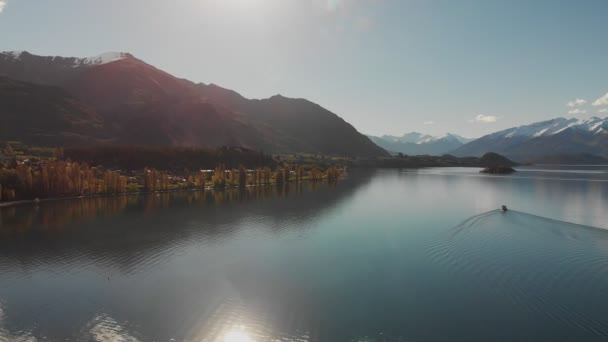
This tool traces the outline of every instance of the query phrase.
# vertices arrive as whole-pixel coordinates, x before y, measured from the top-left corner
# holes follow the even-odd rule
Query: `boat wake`
[[[534,316],[541,315],[543,319],[558,322],[560,326],[566,325],[571,328],[595,335],[608,336],[608,308],[602,304],[608,302],[608,232],[601,229],[553,220],[513,210],[506,212],[495,210],[471,217],[439,236],[428,249],[428,255],[441,269],[457,279],[486,287],[490,292]]]

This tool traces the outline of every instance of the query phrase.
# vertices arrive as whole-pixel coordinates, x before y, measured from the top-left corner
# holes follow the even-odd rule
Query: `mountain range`
[[[502,154],[512,159],[520,161],[534,161],[554,155],[564,155],[571,156],[581,154],[587,154],[608,157],[608,118],[591,117],[587,119],[565,118],[558,118],[512,128],[487,135],[466,144],[449,153],[456,156],[480,156],[490,151]]]
[[[416,132],[412,132],[399,136],[384,135],[382,136],[375,136],[367,135],[371,140],[379,146],[393,154],[401,153],[407,155],[443,155],[473,140],[454,134],[449,133],[439,136],[433,136]]]
[[[175,77],[140,60],[128,53],[106,53],[96,57],[84,58],[33,55],[27,52],[5,52],[0,54],[0,114],[4,122],[0,130],[0,140],[17,140],[32,144],[46,144],[51,146],[93,144],[101,143],[214,147],[219,146],[236,146],[276,153],[300,152],[352,156],[386,156],[386,152],[337,115],[308,100],[288,98],[278,95],[262,100],[247,99],[236,92],[213,84],[196,83]]]
[[[76,146],[101,144],[210,147],[225,146],[243,147],[274,153],[305,153],[362,157],[378,157],[401,153],[408,155],[438,155],[449,154],[460,157],[473,156],[478,157],[492,151],[519,161],[555,160],[596,161],[608,157],[608,118],[569,119],[559,118],[511,128],[471,140],[449,133],[438,137],[414,132],[399,136],[365,136],[337,115],[310,101],[276,95],[266,99],[247,99],[236,92],[213,84],[196,83],[173,76],[127,53],[108,53],[88,58],[40,56],[25,52],[2,52],[0,58],[0,141],[20,141],[27,144],[46,146]]]

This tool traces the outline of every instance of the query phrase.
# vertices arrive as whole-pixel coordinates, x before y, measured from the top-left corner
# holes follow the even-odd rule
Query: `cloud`
[[[433,125],[436,123],[433,121],[427,121],[423,122],[423,125]]]
[[[0,12],[1,14],[4,9],[7,3],[7,0],[0,0]]]
[[[568,114],[574,114],[572,115],[582,114],[586,114],[587,112],[587,110],[582,110],[584,109],[575,108],[577,109],[573,109],[569,111],[568,110]]]
[[[608,113],[608,108],[601,108],[603,109],[599,109],[598,112],[599,113]]]
[[[469,121],[469,122],[474,123],[493,123],[497,121],[499,117],[491,115],[487,115],[479,114],[474,119],[470,120]]]
[[[578,98],[572,101],[569,101],[567,104],[568,107],[574,107],[586,104],[587,102],[587,101],[583,99]]]
[[[599,98],[592,103],[593,106],[597,106],[608,105],[608,93],[605,94],[605,95]]]

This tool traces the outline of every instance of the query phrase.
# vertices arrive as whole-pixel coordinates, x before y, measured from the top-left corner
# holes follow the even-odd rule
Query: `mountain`
[[[338,154],[354,156],[382,156],[387,155],[386,151],[376,145],[367,137],[361,134],[350,124],[335,114],[314,103],[304,99],[295,99],[277,95],[267,99],[257,100],[250,100],[231,90],[212,84],[208,85],[198,84],[199,89],[205,100],[221,106],[234,112],[245,114],[257,124],[260,130],[267,130],[271,128],[275,130],[272,134],[274,143],[279,143],[288,146],[292,150],[303,152],[307,151],[311,152],[322,151],[327,154]]]
[[[258,149],[275,153],[287,153],[300,152],[358,156],[383,156],[387,153],[337,115],[310,101],[277,96],[261,100],[250,100],[233,91],[214,85],[197,84],[184,79],[177,78],[142,61],[127,53],[109,53],[89,58],[55,57],[36,56],[27,52],[0,52],[0,75],[16,80],[61,88],[80,103],[93,111],[101,121],[97,131],[86,133],[97,139],[118,144],[131,144],[216,147],[225,145]],[[38,116],[46,115],[41,109]]]
[[[586,153],[581,153],[577,154],[569,154],[551,155],[539,158],[532,161],[533,163],[538,164],[550,164],[573,165],[608,165],[608,158],[601,157],[599,156]]]
[[[76,75],[91,67],[101,65],[128,58],[134,58],[130,54],[110,52],[101,55],[87,58],[64,57],[52,56],[40,56],[34,55],[26,51],[10,51],[8,52],[0,52],[0,63],[2,70],[1,74],[6,77],[27,82],[54,85],[58,85]]]
[[[62,88],[51,86],[45,86],[12,80],[4,77],[0,77],[0,116],[2,120],[0,127],[0,139],[8,141],[26,141],[36,145],[46,145],[98,143],[102,141],[93,137],[102,128],[102,120],[94,110],[82,103]]]
[[[478,156],[490,151],[500,153],[510,158],[522,161],[538,159],[546,156],[560,154],[574,154],[585,153],[608,157],[608,118],[593,117],[586,119],[574,119],[558,118],[508,129],[484,136],[460,147],[449,153],[458,156]]]
[[[484,168],[489,167],[507,167],[519,165],[519,164],[503,156],[496,153],[488,153],[481,157],[468,157],[460,158],[447,154],[441,156],[421,155],[404,155],[396,157],[384,157],[373,159],[363,159],[355,161],[352,165],[369,167],[390,168],[410,168],[433,167],[480,167]]]
[[[401,153],[408,155],[442,155],[459,147],[472,140],[455,134],[447,133],[441,136],[433,136],[416,132],[412,132],[399,136],[384,135],[379,137],[375,136],[368,136],[373,142],[394,154]]]

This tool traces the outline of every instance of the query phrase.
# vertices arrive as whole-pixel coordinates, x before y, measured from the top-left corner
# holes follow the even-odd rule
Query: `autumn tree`
[[[239,168],[239,186],[240,188],[244,188],[247,184],[247,172],[243,165],[240,165]]]
[[[290,180],[291,170],[288,164],[285,164],[284,171],[284,180],[287,184]]]
[[[279,184],[283,184],[284,180],[284,175],[283,170],[282,170],[279,168],[277,168],[276,173],[276,183]]]
[[[212,179],[212,182],[215,188],[225,188],[226,186],[226,175],[225,168],[223,164],[219,164],[215,169]]]

